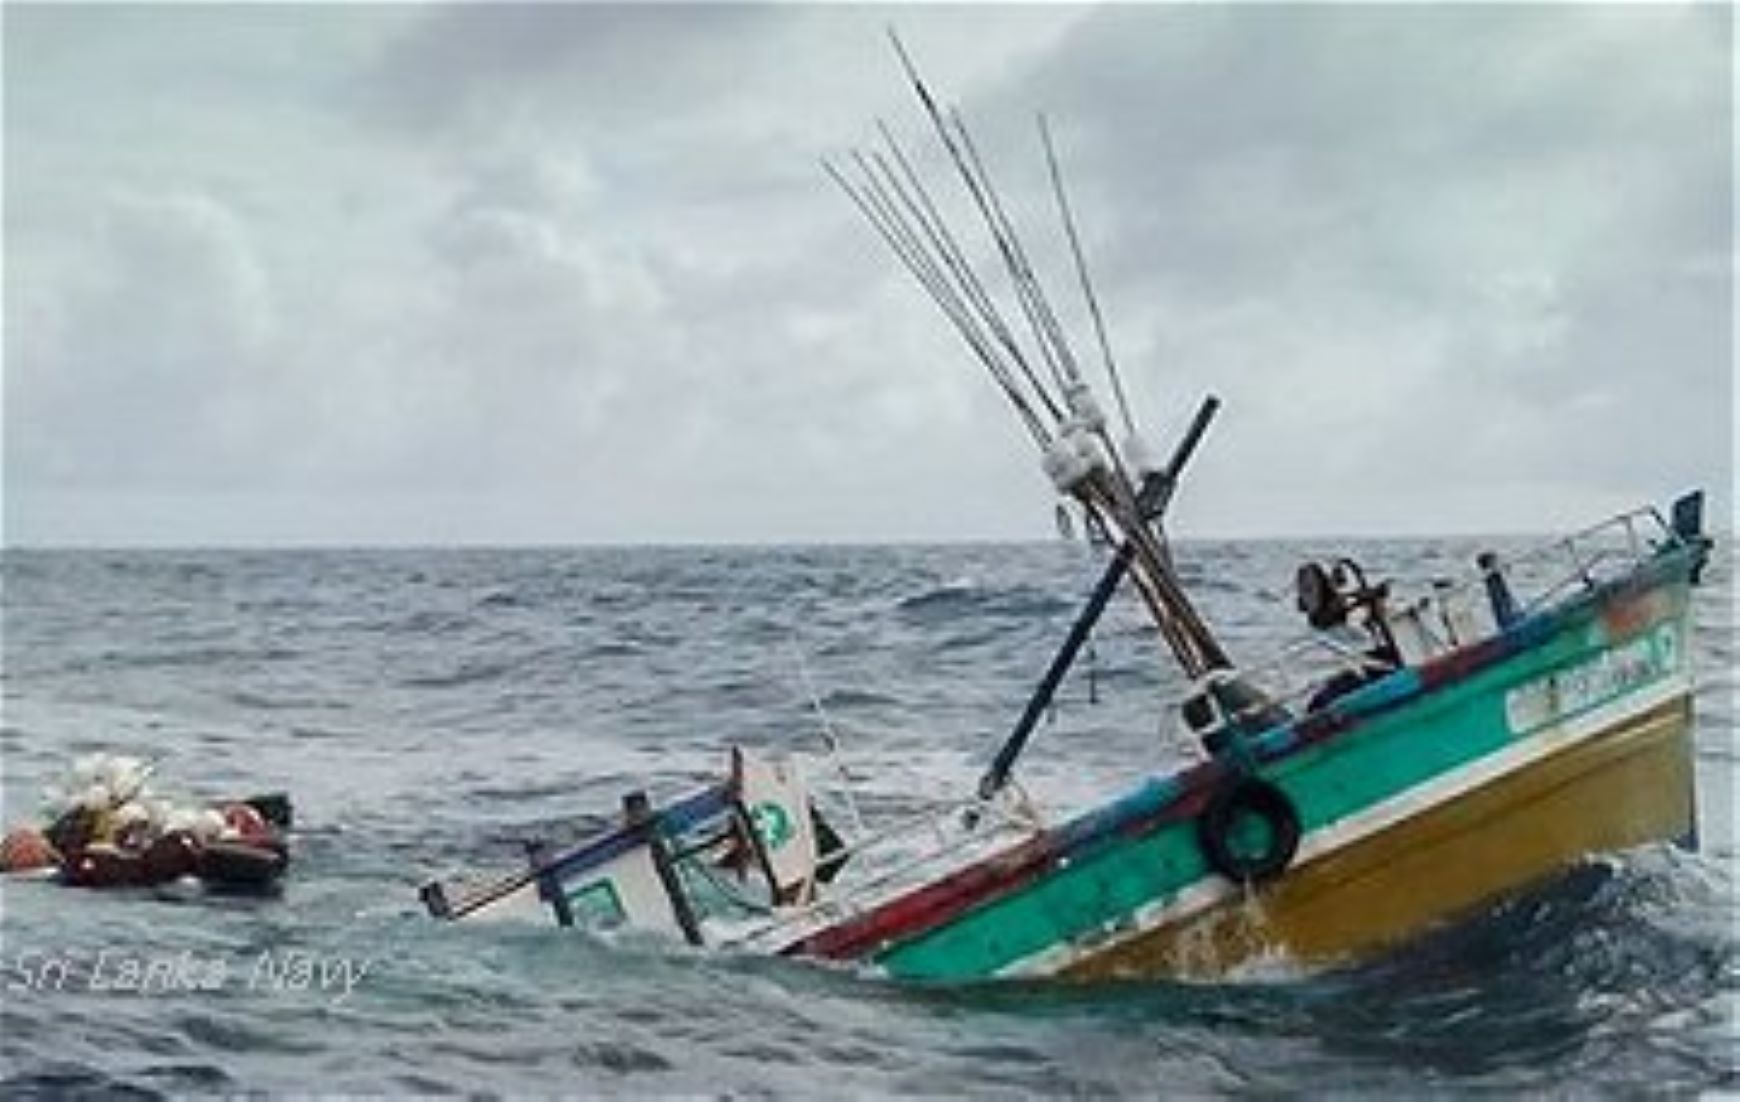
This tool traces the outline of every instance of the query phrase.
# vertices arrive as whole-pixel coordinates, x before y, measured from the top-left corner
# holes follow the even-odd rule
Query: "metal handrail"
[[[799,926],[821,915],[843,916],[861,914],[866,908],[865,900],[891,885],[910,878],[914,871],[958,849],[963,836],[970,835],[983,844],[1006,834],[1012,839],[1033,834],[1043,826],[1010,814],[995,801],[981,800],[975,797],[902,818],[888,828],[834,853],[839,859],[889,849],[895,841],[915,834],[932,833],[934,840],[868,878],[854,883],[849,891],[830,892],[824,889],[804,903],[776,909],[772,920],[724,941],[727,947],[741,948]],[[950,826],[958,828],[953,835],[947,833]]]
[[[1554,604],[1561,595],[1578,584],[1591,589],[1604,574],[1603,565],[1617,561],[1633,568],[1663,548],[1684,543],[1655,507],[1643,505],[1566,535],[1551,538],[1506,558],[1503,564],[1514,581],[1515,570],[1545,563],[1559,555],[1567,556],[1569,568],[1534,596],[1519,605],[1519,614],[1528,616]],[[1371,672],[1375,663],[1372,657],[1319,632],[1294,637],[1260,663],[1240,670],[1241,677],[1260,690],[1296,671],[1299,656],[1313,652],[1329,654],[1337,668],[1354,672]],[[1478,572],[1455,579],[1422,599],[1444,608],[1474,599],[1469,608],[1485,607],[1484,579]],[[1308,679],[1301,685],[1284,685],[1279,692],[1264,692],[1269,704],[1288,707],[1306,699],[1320,687],[1322,680]],[[1623,536],[1623,549],[1590,545],[1607,533]],[[1199,690],[1194,688],[1169,700],[1167,706],[1174,711]],[[1457,640],[1452,650],[1467,645],[1477,639]],[[1649,533],[1639,532],[1645,526],[1655,529]]]

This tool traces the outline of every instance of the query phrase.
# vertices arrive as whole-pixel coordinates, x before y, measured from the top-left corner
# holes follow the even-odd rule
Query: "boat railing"
[[[962,849],[1017,841],[1043,830],[1043,824],[1018,786],[1013,785],[993,800],[961,799],[902,817],[829,855],[832,862],[855,859],[861,864],[882,856],[883,863],[852,879],[849,890],[820,885],[808,901],[779,908],[770,920],[730,937],[728,944],[739,949],[778,938],[818,921],[837,922],[859,914],[901,886],[915,883],[915,873],[944,859],[958,863]]]
[[[1520,551],[1494,556],[1492,561],[1516,599],[1514,618],[1522,618],[1555,605],[1576,590],[1586,591],[1631,573],[1663,549],[1683,542],[1653,505],[1629,510],[1577,531],[1531,544]],[[1458,578],[1435,580],[1431,600],[1443,607],[1456,607],[1475,629],[1465,637],[1451,638],[1452,648],[1489,636],[1501,626],[1491,605],[1486,569],[1479,565]]]
[[[1587,590],[1630,573],[1665,548],[1683,542],[1656,508],[1644,505],[1567,535],[1555,537],[1492,560],[1516,596],[1513,618],[1526,617],[1553,606],[1578,589]],[[1398,668],[1398,664],[1327,632],[1312,632],[1295,637],[1260,663],[1240,668],[1238,677],[1261,692],[1210,728],[1256,723],[1279,706],[1293,716],[1303,716],[1329,679],[1343,673],[1367,678]],[[1393,604],[1386,614],[1392,624],[1405,619],[1424,643],[1426,657],[1434,657],[1491,636],[1502,627],[1491,599],[1486,570],[1477,565],[1461,577],[1432,579],[1429,590],[1410,602]],[[1173,701],[1174,714],[1197,689]]]
[[[1217,717],[1215,722],[1205,729],[1187,732],[1196,738],[1179,740],[1186,753],[1197,753],[1200,743],[1211,742],[1216,732],[1231,727],[1248,731],[1274,725],[1279,713],[1290,719],[1300,717],[1310,712],[1312,699],[1333,678],[1344,673],[1364,679],[1382,675],[1396,667],[1367,651],[1326,635],[1303,635],[1294,638],[1259,664],[1239,669],[1238,679],[1257,691],[1246,702]],[[1180,714],[1192,692],[1172,701],[1171,713]]]
[[[1516,552],[1494,556],[1492,562],[1517,598],[1516,616],[1526,616],[1557,603],[1574,589],[1588,590],[1632,572],[1664,548],[1682,541],[1654,506],[1643,506],[1614,516],[1575,532],[1541,541]],[[1430,601],[1441,607],[1453,606],[1474,618],[1474,637],[1450,639],[1456,647],[1484,637],[1499,626],[1488,598],[1487,571],[1478,565],[1456,578],[1434,580]]]
[[[1574,533],[1543,542],[1505,560],[1506,569],[1519,574],[1533,568],[1554,578],[1521,606],[1525,615],[1555,603],[1567,592],[1579,586],[1588,589],[1633,570],[1663,548],[1683,542],[1656,508],[1647,506],[1626,512]]]

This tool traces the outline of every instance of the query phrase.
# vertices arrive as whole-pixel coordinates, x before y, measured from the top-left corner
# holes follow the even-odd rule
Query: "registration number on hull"
[[[1675,671],[1679,667],[1680,651],[1678,625],[1670,621],[1580,663],[1537,678],[1507,691],[1505,698],[1506,719],[1512,733],[1522,736],[1542,727],[1589,710]]]

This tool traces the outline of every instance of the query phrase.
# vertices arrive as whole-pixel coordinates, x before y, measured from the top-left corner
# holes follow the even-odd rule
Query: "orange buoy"
[[[57,867],[62,863],[60,854],[41,832],[29,826],[19,826],[8,832],[0,843],[0,872],[18,872]]]

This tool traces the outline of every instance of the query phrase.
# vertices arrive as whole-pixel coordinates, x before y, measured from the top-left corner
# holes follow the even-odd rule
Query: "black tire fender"
[[[1198,841],[1207,863],[1216,872],[1234,882],[1246,885],[1267,882],[1285,872],[1296,854],[1301,837],[1301,825],[1297,809],[1289,797],[1273,784],[1247,775],[1224,785],[1212,796],[1197,823]],[[1265,849],[1255,854],[1236,848],[1233,839],[1238,824],[1247,816],[1255,816],[1267,823],[1269,839]]]

